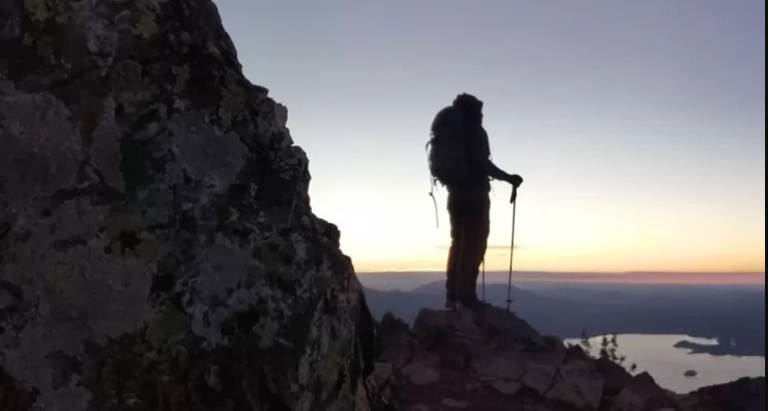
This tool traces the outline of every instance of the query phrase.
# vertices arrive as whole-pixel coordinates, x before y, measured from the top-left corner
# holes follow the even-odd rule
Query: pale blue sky
[[[424,147],[433,115],[458,93],[469,92],[483,100],[494,159],[498,165],[527,179],[520,193],[517,240],[522,247],[518,259],[521,269],[584,270],[765,270],[765,4],[763,0],[390,0],[330,0],[316,1],[216,0],[225,25],[235,43],[246,74],[252,82],[270,88],[272,97],[289,107],[289,126],[296,142],[308,151],[313,179],[310,192],[315,213],[340,225],[343,250],[352,256],[359,270],[441,268],[448,239],[445,206],[440,203],[441,228],[435,228]],[[500,246],[488,255],[491,266],[504,266],[509,234],[508,186],[497,182],[493,202],[491,243]]]

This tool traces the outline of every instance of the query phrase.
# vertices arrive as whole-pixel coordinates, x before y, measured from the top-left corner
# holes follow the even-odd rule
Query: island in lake
[[[707,354],[715,356],[723,356],[727,355],[742,356],[764,356],[764,347],[754,347],[749,344],[738,344],[731,340],[718,339],[718,344],[704,344],[686,340],[681,340],[674,345],[675,348],[690,350],[690,354]]]

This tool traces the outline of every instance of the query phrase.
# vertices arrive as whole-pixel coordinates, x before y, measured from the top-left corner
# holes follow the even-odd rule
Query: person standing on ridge
[[[431,126],[431,137],[429,141],[429,164],[433,187],[436,180],[444,185],[448,192],[447,207],[450,215],[451,233],[451,242],[446,271],[446,308],[453,309],[457,303],[471,309],[479,308],[482,304],[477,297],[476,291],[479,268],[484,258],[490,226],[489,216],[490,206],[490,178],[507,182],[516,188],[524,181],[519,175],[508,174],[492,163],[488,136],[483,126],[483,102],[471,95],[465,93],[457,96],[451,105],[438,112]]]

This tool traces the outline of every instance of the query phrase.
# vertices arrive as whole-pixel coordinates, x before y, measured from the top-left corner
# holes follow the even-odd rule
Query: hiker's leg
[[[466,239],[467,225],[465,207],[462,194],[449,192],[448,199],[448,210],[450,218],[451,228],[451,244],[447,266],[446,291],[446,306],[452,306],[457,300],[461,288],[462,274],[462,261],[466,252],[467,243]]]
[[[465,302],[472,299],[475,295],[475,291],[472,287],[472,280],[474,276],[473,272],[474,250],[476,248],[475,241],[475,237],[473,233],[475,230],[475,219],[470,215],[466,215],[462,220],[462,230],[460,254],[457,266],[457,301],[461,302]]]
[[[451,227],[451,243],[448,255],[446,271],[446,303],[454,303],[456,299],[456,292],[459,258],[459,253],[461,249],[461,222],[456,213],[449,208],[450,221]]]
[[[473,215],[466,218],[466,228],[464,240],[466,245],[463,249],[464,251],[459,268],[460,282],[460,294],[458,297],[460,302],[465,303],[471,302],[477,299],[476,290],[476,282],[482,257],[478,258],[480,247],[479,224],[479,219]]]
[[[453,252],[455,257],[453,283],[451,290],[455,302],[466,298],[468,277],[467,268],[467,258],[471,256],[472,241],[471,234],[473,228],[471,218],[471,210],[468,210],[464,202],[458,201],[452,204],[451,212],[454,231]]]
[[[462,264],[459,268],[463,280],[461,285],[462,293],[459,300],[466,305],[471,305],[479,302],[476,291],[480,265],[482,264],[487,246],[487,239],[489,232],[489,208],[481,202],[466,220],[466,231],[465,240],[467,245],[464,249],[466,254],[462,259]]]
[[[471,265],[471,269],[467,272],[471,274],[468,281],[468,287],[475,292],[473,295],[476,299],[477,280],[478,281],[480,267],[484,259],[487,248],[488,235],[490,230],[489,211],[488,207],[483,207],[474,215],[471,222],[472,230],[470,260],[466,263]]]

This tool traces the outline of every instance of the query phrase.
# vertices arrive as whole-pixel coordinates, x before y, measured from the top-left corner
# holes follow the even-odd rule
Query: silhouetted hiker
[[[452,240],[447,263],[446,308],[455,308],[457,302],[468,308],[479,308],[481,304],[476,294],[476,290],[479,267],[484,258],[490,226],[489,216],[490,206],[490,178],[508,182],[517,188],[524,180],[518,175],[510,175],[492,163],[488,136],[482,125],[483,115],[483,103],[471,94],[459,94],[452,105],[441,110],[432,122],[429,156],[429,163],[434,185],[435,180],[446,186],[448,193],[447,207],[450,217]]]

